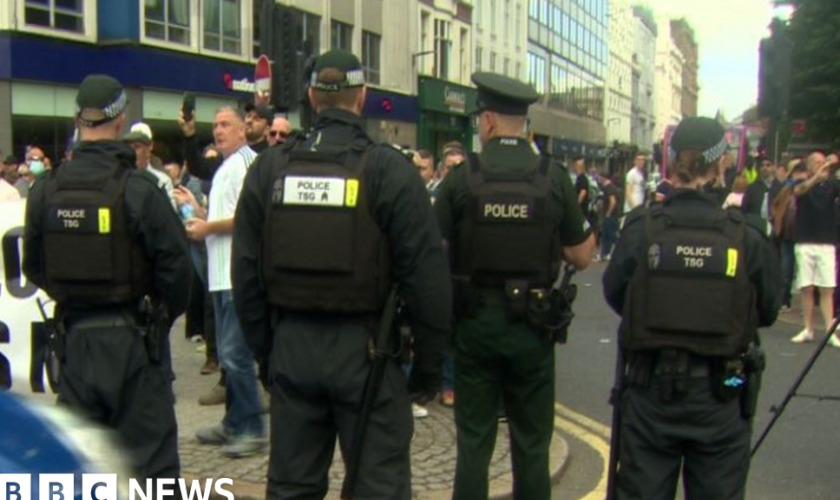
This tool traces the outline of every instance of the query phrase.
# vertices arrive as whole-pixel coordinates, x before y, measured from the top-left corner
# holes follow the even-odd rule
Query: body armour
[[[628,293],[621,332],[623,346],[631,351],[667,348],[679,348],[705,356],[732,356],[742,353],[757,334],[756,292],[748,276],[745,253],[745,221],[742,214],[722,210],[704,218],[685,212],[678,213],[670,207],[656,206],[645,214],[645,241]]]
[[[385,236],[371,216],[365,185],[366,158],[370,142],[360,140],[348,146],[332,150],[304,151],[294,144],[283,148],[284,152],[273,168],[271,201],[267,209],[261,264],[264,284],[270,304],[286,310],[309,312],[356,313],[380,312],[391,287],[390,249]]]
[[[47,293],[60,304],[76,304],[88,306],[124,304],[138,299],[149,291],[150,287],[145,256],[142,246],[132,240],[128,232],[125,207],[125,186],[132,169],[122,166],[112,167],[97,175],[74,175],[71,164],[51,171],[45,184],[44,239],[44,252]]]
[[[481,286],[499,286],[512,279],[527,281],[531,287],[548,287],[556,279],[559,269],[559,236],[549,208],[551,192],[548,174],[550,159],[545,155],[538,163],[536,159],[519,172],[489,172],[482,170],[478,156],[472,153],[467,164],[469,197],[464,215],[458,223],[455,241],[455,261],[453,275],[469,277],[473,284]]]

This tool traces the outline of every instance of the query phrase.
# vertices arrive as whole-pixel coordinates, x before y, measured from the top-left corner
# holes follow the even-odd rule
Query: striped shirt
[[[247,170],[257,155],[247,144],[225,159],[225,160],[214,175],[209,200],[208,222],[233,219],[239,197]],[[206,239],[208,254],[208,284],[210,292],[231,290],[231,276],[232,234],[211,234]]]

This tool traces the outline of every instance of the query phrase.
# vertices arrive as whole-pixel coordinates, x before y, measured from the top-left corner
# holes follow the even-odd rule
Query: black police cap
[[[273,120],[275,112],[271,106],[262,104],[256,105],[250,102],[245,105],[244,109],[246,113],[254,111],[258,117],[267,121],[270,125]]]
[[[76,112],[79,122],[83,125],[90,127],[97,126],[115,119],[125,110],[127,103],[127,97],[123,86],[115,79],[106,75],[90,75],[84,79],[79,88],[76,98]]]
[[[339,49],[333,49],[321,55],[316,59],[311,77],[310,87],[321,91],[332,92],[336,92],[348,88],[363,86],[365,84],[364,73],[360,61],[355,55],[348,51]],[[338,81],[322,81],[321,71],[329,68],[335,69],[343,73],[343,79]]]
[[[674,132],[670,143],[670,147],[676,155],[684,151],[692,150],[700,152],[707,164],[711,164],[722,156],[728,150],[728,143],[725,130],[721,124],[713,119],[705,117],[689,117],[682,120]]]
[[[487,72],[480,72],[472,75],[472,80],[478,90],[475,113],[486,111],[493,111],[504,115],[523,116],[527,115],[529,106],[538,100],[538,94],[532,87],[520,81],[500,74]]]

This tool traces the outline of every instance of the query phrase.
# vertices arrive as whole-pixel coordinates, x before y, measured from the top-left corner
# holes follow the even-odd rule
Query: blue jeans
[[[442,370],[442,391],[454,391],[455,386],[454,367],[454,349],[450,348],[445,352]]]
[[[231,291],[212,292],[216,326],[216,338],[219,362],[226,373],[225,379],[226,397],[226,412],[222,423],[225,429],[235,436],[247,435],[263,436],[265,432],[262,416],[262,405],[258,390],[258,385],[253,354],[247,345],[234,306]]]
[[[618,219],[615,217],[605,217],[602,224],[602,233],[600,257],[603,259],[610,255],[613,246],[615,242],[618,229]]]

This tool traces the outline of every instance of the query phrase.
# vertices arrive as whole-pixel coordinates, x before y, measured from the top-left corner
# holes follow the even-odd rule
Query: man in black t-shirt
[[[820,308],[827,329],[833,320],[833,291],[836,285],[835,239],[836,229],[834,204],[840,192],[837,181],[830,177],[834,162],[827,162],[824,154],[815,151],[807,159],[809,178],[793,187],[796,198],[795,253],[797,275],[796,280],[796,288],[800,290],[805,327],[800,333],[790,340],[795,343],[813,342],[814,336],[813,320],[814,298],[813,292],[815,287],[819,289],[820,297]],[[835,347],[840,347],[840,340],[834,335],[829,343]]]

